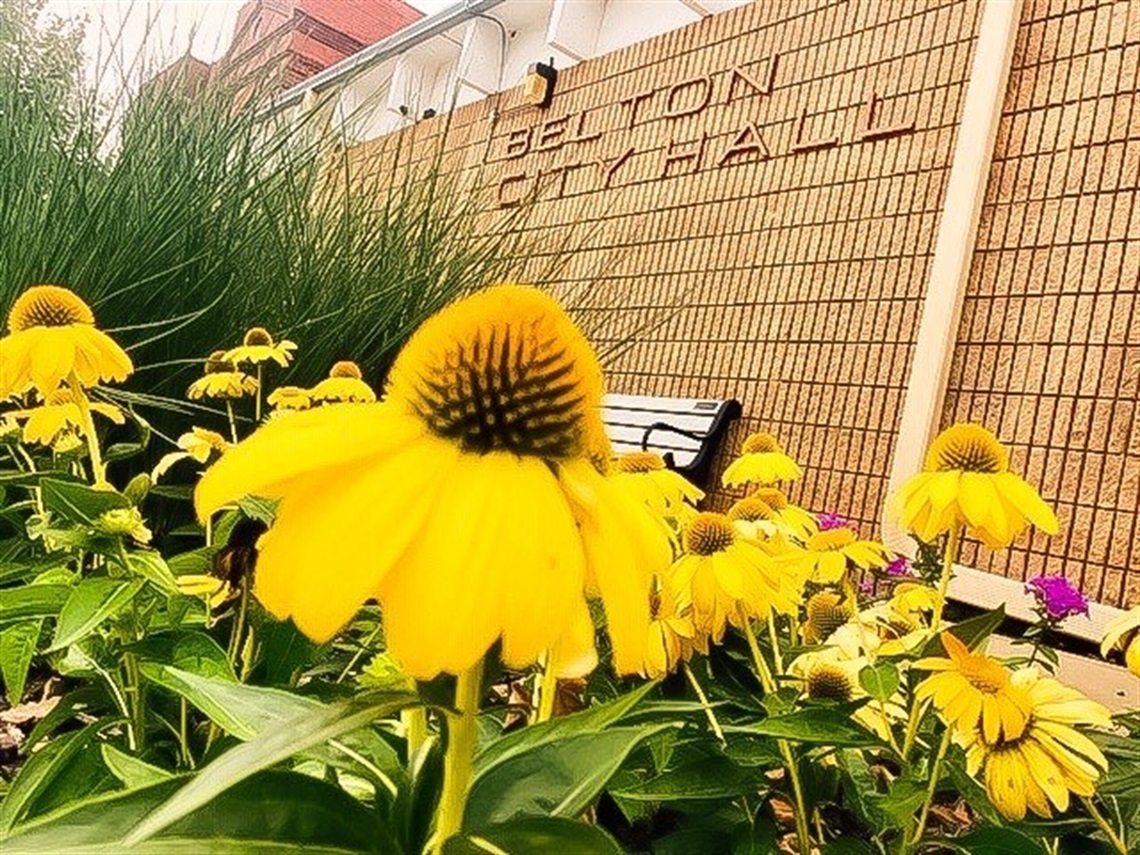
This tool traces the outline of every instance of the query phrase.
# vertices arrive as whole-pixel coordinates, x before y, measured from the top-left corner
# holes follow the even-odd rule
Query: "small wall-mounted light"
[[[548,64],[539,62],[530,65],[524,82],[524,99],[526,103],[543,108],[547,107],[551,104],[557,78],[557,72],[553,65],[553,56]]]

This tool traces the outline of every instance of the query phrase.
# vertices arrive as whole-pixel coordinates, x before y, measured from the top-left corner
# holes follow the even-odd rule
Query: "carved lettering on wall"
[[[810,138],[807,128],[808,121],[810,114],[806,107],[802,112],[796,126],[794,141],[791,147],[792,152],[804,152],[833,147],[839,145],[839,136],[835,135],[824,137]]]
[[[767,159],[771,156],[761,131],[755,122],[751,122],[742,128],[728,148],[723,152],[718,162],[718,166],[723,166],[733,159],[747,155],[754,155],[749,159]]]
[[[707,141],[707,135],[703,133],[699,140],[683,142],[670,141],[664,151],[660,173],[662,178],[699,171],[703,157],[705,145]]]
[[[902,122],[889,126],[875,126],[879,106],[883,100],[873,91],[862,113],[863,118],[861,131],[858,136],[861,141],[871,141],[884,139],[912,132],[915,128],[915,121]]]
[[[775,102],[769,98],[777,89],[778,53],[757,60],[735,63],[727,68],[693,76],[662,87],[638,91],[609,106],[593,107],[542,121],[529,127],[511,129],[499,137],[491,162],[516,162],[528,156],[543,156],[541,167],[507,169],[499,179],[496,196],[500,207],[515,207],[530,195],[537,200],[565,197],[571,174],[586,170],[573,184],[574,191],[606,190],[636,181],[670,179],[707,170],[834,148],[842,144],[869,143],[915,132],[915,118],[886,124],[882,118],[885,96],[874,90],[859,108],[817,109],[801,102],[792,116],[753,115],[729,137],[721,136],[718,143],[706,128],[698,138],[678,139],[669,134],[663,145],[644,130],[657,122],[704,115],[715,105],[723,106],[744,98],[760,99],[747,112],[770,110]],[[621,139],[638,128],[636,140]],[[548,162],[561,151],[562,163]],[[639,150],[649,157],[634,159]],[[710,141],[716,148],[707,158]],[[654,164],[653,151],[661,152]]]
[[[713,91],[713,80],[711,74],[677,83],[669,89],[663,116],[667,118],[677,118],[689,115],[694,115],[704,110],[710,103]]]

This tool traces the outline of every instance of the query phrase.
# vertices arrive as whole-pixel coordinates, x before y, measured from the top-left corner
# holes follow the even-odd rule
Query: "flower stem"
[[[89,400],[76,374],[72,372],[68,379],[68,385],[83,420],[83,431],[91,461],[93,478],[93,482],[96,487],[107,485],[105,469],[91,412]]]
[[[710,727],[722,745],[727,744],[723,731],[707,697],[687,661],[682,666],[688,680],[697,696],[709,722]]]
[[[437,815],[434,851],[441,854],[445,841],[460,832],[471,778],[477,738],[477,720],[481,695],[483,665],[482,661],[457,676],[455,703],[458,714],[450,717],[448,724],[448,743],[444,761],[443,788]]]
[[[929,814],[939,781],[946,752],[949,746],[952,731],[948,728],[945,732],[931,769],[930,778],[926,796],[920,814],[916,829],[911,839],[912,845],[918,843],[924,834]]]
[[[919,724],[928,706],[929,701],[925,701],[920,704],[915,703],[912,698],[912,706],[905,733],[901,756],[904,761],[909,760],[909,755],[915,741]]]
[[[248,608],[249,592],[248,578],[243,577],[241,581],[241,590],[237,615],[231,630],[231,636],[227,648],[227,657],[234,672],[238,675],[238,657],[241,652]]]
[[[426,740],[428,735],[427,710],[421,706],[403,708],[400,712],[400,717],[405,729],[408,763],[410,769],[412,760]]]
[[[1097,808],[1092,798],[1088,797],[1082,797],[1082,801],[1094,821],[1110,841],[1111,845],[1122,855],[1128,855],[1128,850],[1126,844],[1120,836]]]
[[[775,692],[776,686],[773,677],[760,648],[754,632],[752,628],[750,619],[744,609],[740,607],[739,614],[741,622],[759,678],[763,690],[766,694]]]
[[[773,611],[769,610],[767,621],[770,639],[773,649],[773,656],[776,672],[782,674],[784,670],[781,651],[777,629],[775,622],[775,615]]]
[[[232,401],[227,399],[226,404],[232,442],[235,444],[239,442],[237,431],[236,421]]]
[[[938,590],[937,607],[932,620],[932,633],[937,634],[940,630],[945,603],[949,585],[953,572],[953,568],[958,556],[960,546],[961,530],[960,526],[955,526],[949,531],[945,548],[942,572]]]
[[[810,855],[812,848],[808,819],[802,786],[794,756],[789,743],[783,739],[776,740],[792,786],[794,802],[794,813],[800,852],[804,855]],[[776,689],[775,681],[764,659],[747,613],[741,608],[739,612],[747,641],[765,693],[773,693]]]
[[[255,425],[260,425],[262,413],[262,381],[263,367],[261,363],[257,364],[257,389],[255,393]]]

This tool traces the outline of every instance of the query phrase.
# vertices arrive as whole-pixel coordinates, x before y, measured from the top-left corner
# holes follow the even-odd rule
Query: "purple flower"
[[[1039,607],[1051,621],[1059,621],[1075,614],[1089,614],[1089,604],[1084,595],[1078,590],[1063,576],[1048,576],[1042,575],[1030,579],[1025,586],[1026,592],[1034,596]]]
[[[864,579],[859,584],[859,588],[862,593],[870,593],[874,591],[875,587],[875,582],[869,579]]]
[[[850,527],[850,521],[838,514],[827,512],[819,514],[818,521],[820,530],[825,531],[847,527]]]
[[[914,575],[911,568],[909,560],[904,556],[900,556],[888,563],[885,569],[886,574],[893,577],[910,577]]]

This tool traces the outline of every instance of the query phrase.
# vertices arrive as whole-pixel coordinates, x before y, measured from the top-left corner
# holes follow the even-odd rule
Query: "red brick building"
[[[248,0],[239,13],[233,42],[226,59],[243,58],[252,51],[265,51],[266,60],[280,60],[283,64],[280,88],[288,88],[296,84],[423,17],[422,13],[400,0]]]

